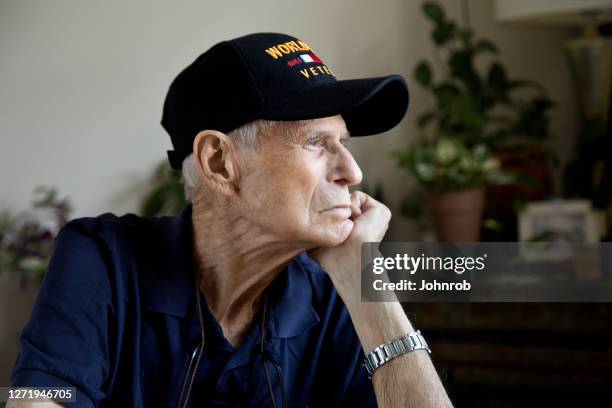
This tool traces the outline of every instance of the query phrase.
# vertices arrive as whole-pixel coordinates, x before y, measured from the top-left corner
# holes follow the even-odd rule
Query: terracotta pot
[[[480,239],[480,230],[484,205],[484,188],[443,192],[427,192],[425,200],[426,210],[432,221],[438,242],[478,242]]]

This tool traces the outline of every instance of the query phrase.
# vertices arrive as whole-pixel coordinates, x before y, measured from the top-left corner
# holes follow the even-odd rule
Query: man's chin
[[[354,222],[350,219],[346,219],[337,223],[336,223],[327,230],[324,235],[323,242],[318,246],[325,247],[332,247],[337,246],[343,243],[350,235],[352,231],[354,226]]]

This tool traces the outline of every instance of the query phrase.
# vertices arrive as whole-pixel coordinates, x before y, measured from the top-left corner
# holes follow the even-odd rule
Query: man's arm
[[[416,407],[452,407],[451,403],[432,363],[428,353],[424,350],[416,350],[399,356],[377,368],[372,375],[372,379],[379,406],[384,407],[395,407],[399,406]],[[360,341],[366,353],[382,343],[401,336],[414,330],[399,302],[356,302],[347,306]]]
[[[354,227],[349,237],[342,245],[332,248],[323,248],[311,252],[311,256],[319,263],[328,274],[348,310],[365,354],[381,344],[415,330],[398,302],[361,302],[361,270],[361,242],[380,242],[386,232],[391,215],[390,211],[381,203],[361,192],[354,192],[351,197],[353,201],[353,215]],[[453,407],[427,352],[423,350],[416,350],[399,356],[384,364],[373,372],[372,379],[379,407]]]
[[[76,219],[66,224],[55,239],[53,253],[29,320],[20,337],[20,350],[11,375],[11,386],[20,388],[37,387],[53,388],[64,387],[74,387],[74,400],[69,406],[82,407],[94,407],[107,396],[103,386],[110,372],[109,352],[111,345],[108,329],[114,321],[113,297],[107,256],[93,224],[86,220]],[[42,405],[34,401],[33,406],[38,407]],[[53,406],[59,406],[50,402],[44,402]]]

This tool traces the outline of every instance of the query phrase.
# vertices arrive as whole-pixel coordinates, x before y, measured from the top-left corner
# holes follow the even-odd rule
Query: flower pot
[[[476,242],[480,240],[480,229],[484,204],[484,188],[442,192],[427,192],[425,199],[426,210],[432,221],[438,242]]]

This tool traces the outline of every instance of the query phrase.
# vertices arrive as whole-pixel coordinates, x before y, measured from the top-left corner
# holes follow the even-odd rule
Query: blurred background
[[[58,229],[70,218],[131,212],[148,216],[172,214],[185,205],[179,175],[165,162],[170,140],[159,123],[164,96],[172,79],[197,56],[218,41],[258,31],[282,31],[307,41],[341,80],[400,73],[408,80],[412,101],[404,122],[384,136],[354,139],[349,145],[365,175],[361,188],[386,203],[394,213],[386,241],[610,241],[612,183],[612,147],[610,131],[612,68],[612,0],[442,0],[435,2],[396,0],[281,1],[80,1],[0,0],[0,266],[0,385],[10,385],[9,373],[16,359],[19,332],[27,320]],[[546,404],[612,407],[612,314],[609,304],[411,304],[403,305],[411,318],[431,339],[434,360],[457,406],[540,406]]]

